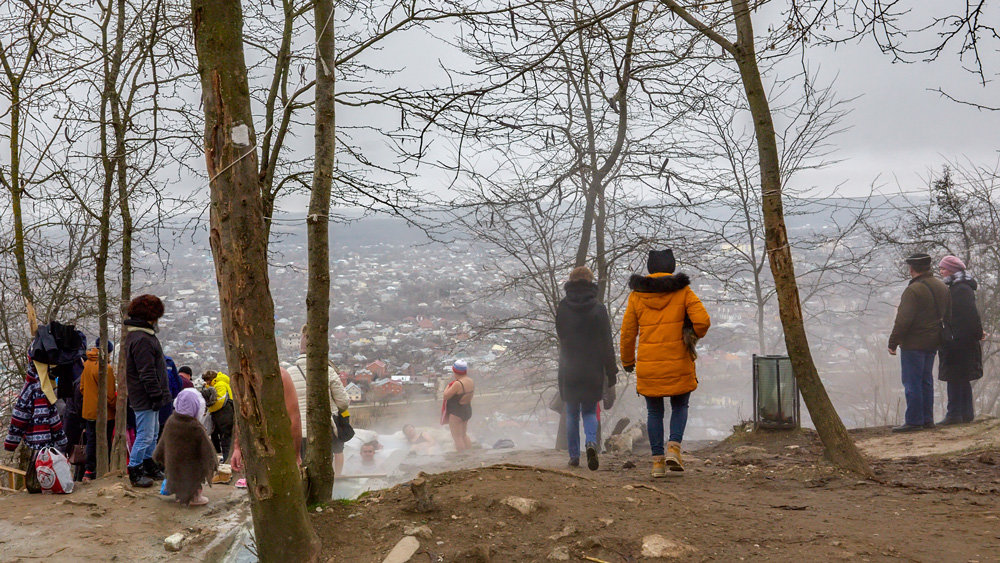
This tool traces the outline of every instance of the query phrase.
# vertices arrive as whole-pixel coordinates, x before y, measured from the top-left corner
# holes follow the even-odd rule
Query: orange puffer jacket
[[[683,340],[683,328],[686,316],[690,320],[695,335],[700,338],[705,336],[710,325],[710,317],[699,299],[691,289],[689,277],[684,274],[655,273],[648,276],[633,275],[629,281],[630,293],[621,329],[620,353],[623,367],[636,366],[637,393],[649,397],[677,396],[694,390],[697,386],[695,364]],[[638,355],[635,349],[638,338]]]

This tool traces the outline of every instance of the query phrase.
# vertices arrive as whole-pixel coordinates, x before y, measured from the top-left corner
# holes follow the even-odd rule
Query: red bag
[[[443,399],[441,409],[440,425],[447,425],[449,422],[449,415],[446,409],[447,401]],[[446,386],[445,391],[453,385],[456,381],[452,381]]]
[[[67,494],[73,492],[74,484],[71,467],[66,457],[55,448],[48,447],[39,451],[35,459],[35,469],[42,493],[57,494]]]

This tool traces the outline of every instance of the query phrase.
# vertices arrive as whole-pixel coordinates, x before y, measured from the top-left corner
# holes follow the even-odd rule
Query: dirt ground
[[[653,480],[646,455],[603,456],[600,471],[566,468],[564,455],[551,452],[516,454],[504,462],[536,466],[540,469],[498,465],[429,475],[437,510],[425,514],[414,512],[415,501],[406,485],[370,494],[357,501],[341,502],[311,516],[323,540],[326,560],[341,562],[379,562],[407,532],[418,536],[420,548],[410,561],[508,561],[581,560],[613,562],[652,560],[643,557],[643,538],[656,533],[675,544],[670,553],[680,560],[752,561],[1000,561],[1000,421],[990,420],[981,423],[902,436],[890,434],[886,428],[857,431],[855,437],[872,456],[876,479],[868,480],[835,470],[821,459],[822,448],[813,432],[743,434],[686,456],[685,476]],[[526,517],[501,501],[512,496],[537,500],[541,508]],[[899,456],[899,451],[913,451],[922,457]],[[962,443],[962,448],[945,447],[947,442]],[[430,529],[415,532],[416,525]]]
[[[112,561],[196,561],[219,560],[228,548],[232,538],[218,531],[236,530],[237,524],[246,519],[249,511],[245,490],[238,490],[230,485],[215,485],[204,490],[210,501],[207,506],[185,508],[176,504],[172,498],[158,495],[158,489],[132,489],[122,484],[123,479],[107,477],[87,484],[76,483],[77,488],[70,495],[30,495],[26,493],[0,495],[0,562],[26,562],[43,560],[47,562]],[[164,538],[178,532],[186,536],[181,553],[167,552],[163,545]]]
[[[410,561],[483,561],[506,562],[552,560],[609,562],[643,561],[643,539],[655,533],[674,544],[669,553],[684,561],[828,561],[832,560],[957,562],[1000,561],[1000,420],[990,419],[974,424],[896,436],[885,428],[854,431],[854,437],[872,461],[877,478],[869,480],[835,470],[822,459],[822,450],[813,432],[744,433],[686,454],[687,471],[683,476],[655,480],[649,476],[649,460],[640,444],[632,455],[603,455],[600,471],[566,468],[564,452],[525,451],[508,454],[487,450],[456,454],[442,464],[426,467],[436,509],[419,514],[407,485],[367,494],[357,501],[336,501],[311,516],[324,544],[323,561],[379,563],[403,536],[416,534],[421,547]],[[134,491],[112,478],[81,486],[72,495],[0,495],[0,561],[219,561],[233,541],[233,534],[249,516],[246,492],[223,484],[206,490],[210,505],[200,508],[182,508],[151,490]],[[504,503],[509,496],[536,500],[539,508],[527,517]],[[178,531],[188,536],[180,553],[166,552],[162,539]]]

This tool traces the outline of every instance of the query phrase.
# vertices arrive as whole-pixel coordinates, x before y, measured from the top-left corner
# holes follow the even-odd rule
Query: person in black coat
[[[136,436],[129,459],[128,473],[133,486],[150,487],[153,479],[162,479],[163,475],[152,459],[155,450],[159,428],[158,419],[158,410],[172,401],[168,383],[165,357],[156,334],[156,323],[164,314],[163,302],[157,297],[152,295],[142,295],[132,300],[127,308],[129,317],[124,323],[127,334],[124,352],[126,356],[126,380],[129,405],[136,414]]]
[[[578,267],[571,272],[569,280],[565,285],[566,296],[559,303],[556,314],[556,329],[560,347],[558,379],[559,392],[565,405],[567,420],[567,442],[571,466],[578,466],[580,453],[579,423],[582,414],[589,469],[598,469],[597,418],[597,403],[602,399],[605,385],[612,386],[616,385],[617,365],[608,311],[598,298],[598,288],[590,268]]]
[[[971,382],[980,379],[983,374],[981,340],[985,337],[975,298],[977,283],[967,271],[964,263],[956,256],[945,256],[938,266],[943,280],[949,287],[952,305],[951,319],[949,324],[953,338],[943,343],[940,352],[939,379],[946,382],[948,402],[945,418],[938,424],[945,425],[971,422],[974,418],[974,401]]]

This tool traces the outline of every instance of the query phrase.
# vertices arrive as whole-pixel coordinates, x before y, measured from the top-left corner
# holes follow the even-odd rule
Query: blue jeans
[[[652,456],[664,455],[664,427],[663,422],[665,411],[664,397],[645,397],[647,406],[647,426]],[[671,413],[669,425],[669,441],[681,443],[687,421],[690,392],[680,395],[670,397]]]
[[[901,349],[899,353],[901,364],[901,376],[906,403],[904,422],[908,425],[920,426],[933,423],[933,406],[934,398],[933,375],[933,368],[936,351],[910,350]]]
[[[135,429],[136,433],[135,441],[132,447],[128,466],[133,467],[141,465],[145,459],[151,459],[155,450],[158,434],[159,427],[157,410],[144,410],[142,411],[135,411],[136,425]]]
[[[580,455],[580,444],[579,423],[582,416],[586,443],[597,442],[597,430],[598,424],[596,411],[597,403],[575,403],[565,402],[566,414],[567,447],[570,459],[578,459]]]

